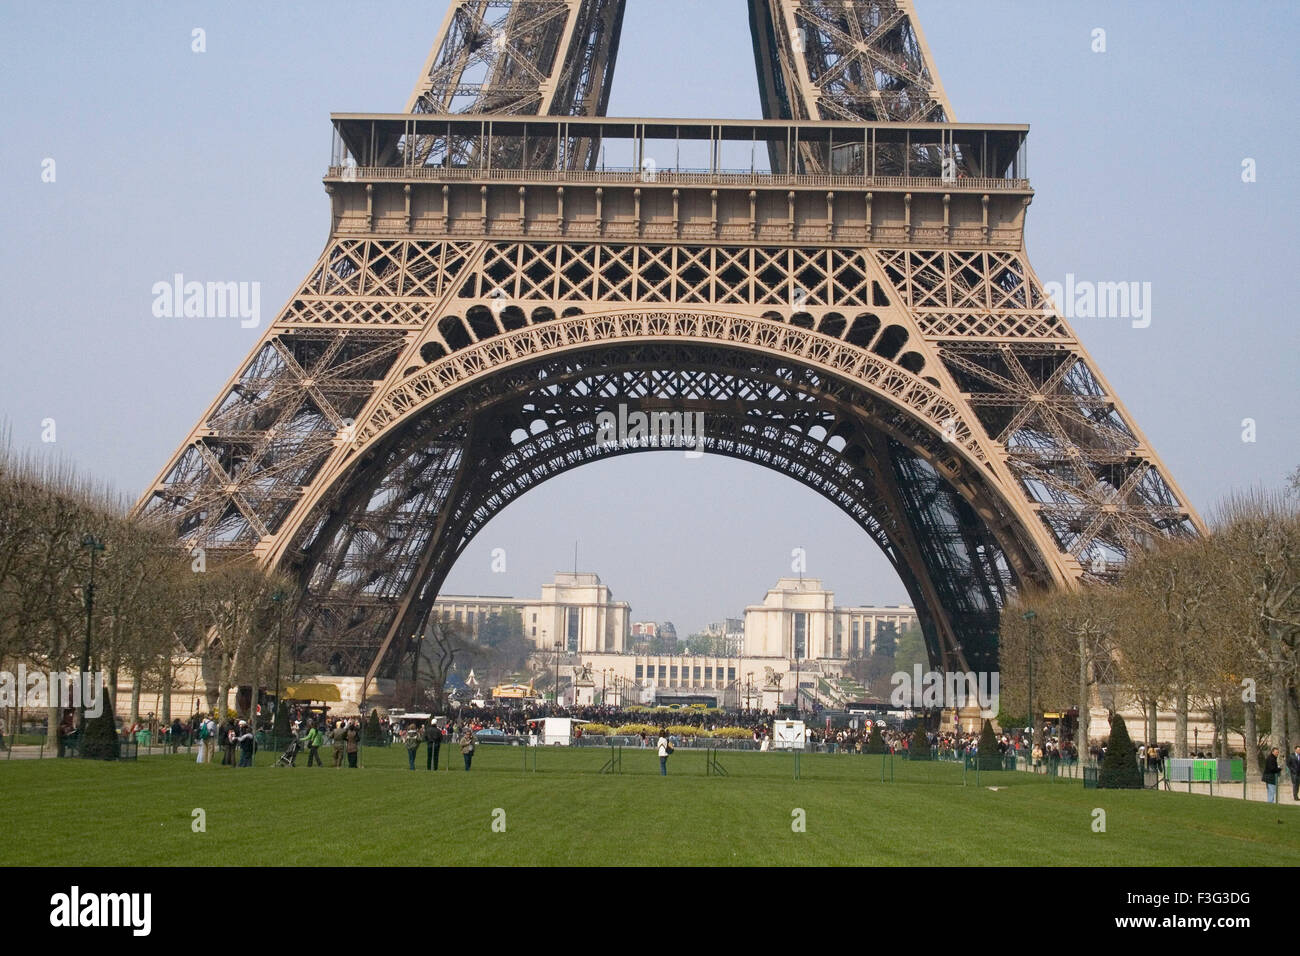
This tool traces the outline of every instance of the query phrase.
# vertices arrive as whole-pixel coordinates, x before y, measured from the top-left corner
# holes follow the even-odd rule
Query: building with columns
[[[475,636],[485,620],[508,609],[520,613],[524,636],[541,651],[553,650],[557,639],[563,645],[566,663],[560,669],[589,667],[595,684],[593,698],[611,703],[651,703],[664,699],[711,699],[720,705],[761,707],[793,702],[796,680],[808,695],[835,696],[833,685],[851,658],[870,655],[888,635],[896,635],[918,621],[912,607],[836,607],[833,594],[816,578],[781,578],[760,603],[746,608],[743,618],[729,618],[711,625],[705,633],[724,638],[725,655],[635,653],[635,644],[653,635],[671,638],[670,625],[631,621],[629,604],[617,601],[595,573],[560,572],[543,587],[540,600],[494,596],[443,595],[438,598],[434,612],[466,624]]]
[[[789,659],[844,661],[873,653],[886,633],[895,635],[917,624],[916,611],[908,606],[836,607],[834,593],[824,588],[820,580],[813,578],[782,578],[767,593],[762,604],[746,607],[744,621],[744,655],[756,657],[776,657]]]
[[[524,637],[541,650],[551,650],[559,640],[567,653],[624,653],[629,645],[630,604],[614,601],[611,589],[602,583],[598,575],[590,572],[557,572],[552,581],[543,585],[540,599],[517,598],[498,596],[442,595],[435,602],[434,613],[466,624],[475,638],[484,622],[490,617],[508,610],[517,611],[521,616]]]

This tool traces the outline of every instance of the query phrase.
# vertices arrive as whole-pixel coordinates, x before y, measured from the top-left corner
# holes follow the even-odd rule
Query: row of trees
[[[1157,709],[1171,709],[1175,715],[1174,756],[1187,756],[1189,714],[1209,713],[1216,729],[1211,745],[1218,755],[1227,755],[1229,735],[1241,735],[1249,767],[1256,769],[1260,746],[1266,737],[1286,752],[1300,737],[1297,697],[1300,669],[1300,501],[1295,477],[1290,493],[1255,491],[1229,498],[1212,518],[1210,534],[1198,539],[1162,542],[1132,560],[1116,586],[1024,593],[1002,611],[1000,654],[1003,724],[1030,713],[1028,694],[1032,669],[1034,714],[1079,708],[1078,740],[1089,738],[1088,703],[1095,697],[1112,712],[1137,701],[1145,715],[1145,741],[1155,741]]]
[[[131,517],[121,498],[78,477],[66,466],[18,458],[0,448],[0,667],[12,672],[20,662],[30,670],[80,672],[89,632],[89,671],[105,673],[106,710],[112,710],[119,672],[132,675],[132,715],[138,715],[140,693],[154,691],[161,693],[164,720],[168,720],[176,654],[187,651],[202,655],[206,671],[217,675],[219,701],[234,682],[257,684],[256,676],[264,676],[278,633],[273,621],[280,605],[272,597],[291,594],[287,581],[240,561],[209,568],[205,554],[181,550],[163,529]],[[46,731],[55,736],[61,712],[52,699]],[[93,601],[90,587],[93,560]]]

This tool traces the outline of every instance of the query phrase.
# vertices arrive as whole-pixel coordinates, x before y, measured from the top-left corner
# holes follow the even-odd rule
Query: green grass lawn
[[[881,782],[881,757],[803,754],[798,781],[789,754],[735,752],[721,757],[729,776],[705,776],[705,753],[680,749],[669,760],[670,776],[660,778],[654,750],[624,750],[622,775],[600,775],[607,750],[550,748],[538,753],[537,771],[523,769],[526,748],[481,746],[467,775],[456,752],[453,770],[435,773],[408,770],[401,748],[367,748],[360,770],[307,769],[305,755],[294,769],[274,768],[275,753],[262,753],[252,770],[197,764],[184,754],[117,763],[46,759],[0,762],[0,865],[542,865],[661,864],[1022,865],[1300,865],[1300,811],[1235,800],[1177,793],[1084,790],[1081,783],[1010,772],[966,777],[958,764],[894,762],[894,782]],[[1106,833],[1092,832],[1093,809],[1106,810]],[[206,811],[206,832],[192,832],[192,810]],[[795,808],[805,811],[806,832],[792,832]],[[504,810],[505,833],[491,828],[497,809]]]

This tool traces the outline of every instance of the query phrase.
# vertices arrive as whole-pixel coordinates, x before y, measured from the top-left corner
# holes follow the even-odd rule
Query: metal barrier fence
[[[944,749],[921,757],[906,750],[875,755],[822,743],[805,745],[802,750],[769,750],[772,755],[789,759],[793,777],[798,780],[803,769],[799,757],[809,754],[835,754],[862,760],[864,771],[883,782],[954,783],[956,779],[924,772],[925,765],[961,765],[961,785],[980,785],[982,780],[1008,780],[1007,773],[1030,773],[1046,777],[1051,781],[1080,781],[1087,790],[1099,786],[1100,766],[1096,763],[1043,758],[1036,763],[1023,751],[1000,755],[992,766],[975,754]],[[1163,765],[1151,766],[1140,760],[1145,788],[1240,799],[1252,802],[1270,802],[1266,783],[1245,772],[1242,760],[1166,759]],[[134,760],[141,756],[183,753],[194,759],[199,740],[192,734],[174,743],[147,735],[119,734],[120,760]],[[756,752],[762,749],[750,739],[672,737],[675,749],[706,753],[706,773],[728,775],[717,763],[719,753]],[[654,751],[657,739],[626,735],[587,735],[569,740],[571,748],[602,748],[613,759],[610,772],[621,772],[622,750]],[[44,734],[16,733],[0,738],[2,758],[56,759],[60,754]],[[524,770],[537,771],[541,741],[537,736],[506,735],[476,739],[477,747],[521,746]],[[288,740],[265,734],[253,753],[253,765],[275,764],[288,745]],[[1299,806],[1297,782],[1285,771],[1279,775],[1275,790],[1277,804]],[[439,769],[450,769],[460,756],[458,739],[449,736],[441,743]],[[63,739],[63,757],[79,756],[79,738],[75,733]],[[318,751],[323,765],[332,766],[332,741],[326,737]],[[210,763],[222,763],[228,747],[213,741]],[[360,751],[373,747],[389,749],[397,740],[362,741]],[[303,744],[295,757],[307,761],[308,748]],[[428,764],[427,743],[421,739],[424,762]],[[236,746],[230,762],[237,764],[241,753]]]

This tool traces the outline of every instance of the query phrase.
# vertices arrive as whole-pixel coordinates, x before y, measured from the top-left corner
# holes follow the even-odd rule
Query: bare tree
[[[1111,589],[1063,590],[1027,590],[1006,606],[1002,613],[1000,659],[1000,682],[1004,699],[1024,702],[1025,712],[1029,712],[1028,692],[1030,668],[1033,672],[1034,702],[1033,722],[1036,738],[1041,721],[1037,717],[1049,707],[1061,711],[1077,708],[1079,723],[1077,745],[1086,753],[1090,731],[1090,706],[1093,686],[1109,679],[1113,653],[1113,636],[1118,608],[1117,596]]]
[[[1288,753],[1292,741],[1300,737],[1300,728],[1289,727],[1289,704],[1296,691],[1298,667],[1297,637],[1300,633],[1300,503],[1295,496],[1255,489],[1232,496],[1223,503],[1215,517],[1216,573],[1222,576],[1228,592],[1237,595],[1242,604],[1232,616],[1242,626],[1232,639],[1243,641],[1245,654],[1267,687],[1270,704],[1270,728],[1272,743]],[[1246,700],[1248,723],[1254,700]],[[1252,740],[1247,752],[1255,750]]]
[[[462,658],[472,649],[465,627],[460,622],[444,618],[436,614],[431,614],[418,640],[416,651],[416,665],[414,681],[418,683],[420,672],[427,673],[435,712],[445,711],[447,702],[446,683],[458,657]]]
[[[1214,581],[1209,549],[1204,540],[1163,542],[1136,558],[1121,579],[1127,596],[1124,611],[1125,623],[1117,630],[1122,669],[1134,687],[1146,684],[1164,688],[1173,704],[1175,716],[1174,757],[1188,756],[1188,717],[1193,705],[1207,703],[1206,691],[1215,678],[1210,650],[1213,643]]]

